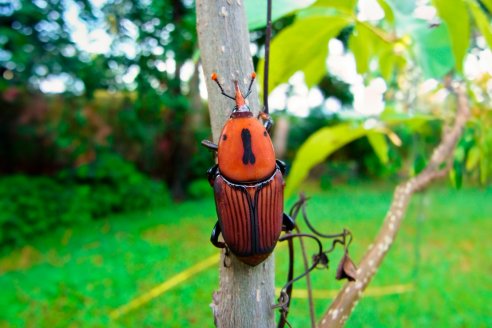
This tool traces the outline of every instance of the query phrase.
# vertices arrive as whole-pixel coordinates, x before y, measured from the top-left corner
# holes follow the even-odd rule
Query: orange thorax
[[[251,182],[263,180],[272,175],[275,169],[276,165],[274,149],[268,133],[261,123],[253,117],[251,112],[237,112],[232,114],[231,118],[226,123],[222,131],[218,146],[218,163],[221,174],[228,179],[237,182]]]

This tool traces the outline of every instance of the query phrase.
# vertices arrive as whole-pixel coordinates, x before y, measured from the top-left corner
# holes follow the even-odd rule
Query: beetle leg
[[[219,241],[218,239],[221,232],[221,228],[220,227],[219,222],[217,222],[212,230],[211,236],[210,240],[213,245],[218,248],[224,248],[226,247],[225,243]]]
[[[284,213],[283,214],[283,230],[286,231],[292,231],[295,227],[295,222],[288,214]]]
[[[218,145],[209,140],[202,140],[201,144],[205,147],[209,149],[209,150],[216,151],[218,150]]]
[[[267,131],[270,132],[270,130],[273,125],[273,121],[269,115],[263,111],[261,111],[258,116],[264,121],[264,126]]]
[[[223,261],[223,266],[227,268],[231,266],[231,260],[229,256],[229,248],[225,246],[227,245],[225,243],[218,241],[219,236],[221,232],[221,230],[218,220],[217,222],[212,230],[211,236],[210,240],[213,245],[218,248],[225,248],[224,258]]]
[[[218,165],[216,164],[207,171],[207,177],[210,184],[212,187],[214,184],[215,178],[217,174],[218,169]]]
[[[276,162],[277,165],[280,170],[280,173],[281,171],[282,175],[284,175],[286,171],[286,166],[285,162],[284,162],[281,160],[277,159]]]

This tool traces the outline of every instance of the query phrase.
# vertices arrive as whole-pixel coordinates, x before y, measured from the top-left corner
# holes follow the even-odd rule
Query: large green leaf
[[[378,4],[380,5],[383,10],[385,15],[385,19],[392,25],[394,24],[395,20],[395,16],[392,9],[390,4],[386,1],[384,0],[377,0]]]
[[[353,14],[355,10],[358,1],[356,0],[319,0],[311,7],[316,8],[330,8],[335,9],[338,11],[349,14]]]
[[[439,79],[450,72],[456,66],[451,48],[451,43],[448,29],[445,23],[441,24],[436,27],[430,27],[427,21],[418,19],[408,20],[407,27],[414,40],[413,49],[416,59],[424,74],[424,78],[434,78]]]
[[[479,146],[474,145],[469,151],[467,157],[466,164],[465,166],[467,171],[471,171],[475,169],[478,165],[480,161],[481,156],[481,152]]]
[[[470,20],[466,4],[465,4],[464,0],[432,0],[435,6],[441,19],[445,22],[448,28],[450,39],[451,37],[451,44],[457,70],[461,72],[463,67],[463,60],[468,50],[470,39]]]
[[[378,37],[367,28],[364,24],[357,22],[355,26],[354,30],[349,39],[348,45],[354,56],[356,63],[357,73],[362,74],[366,73],[369,68],[369,62],[375,51],[374,47]]]
[[[402,56],[396,55],[392,45],[387,45],[380,48],[383,50],[379,56],[379,68],[381,75],[386,82],[391,81],[395,67],[401,67],[405,66],[405,58]]]
[[[379,64],[379,70],[382,76],[386,81],[390,81],[393,72],[396,65],[404,64],[404,61],[402,64],[403,57],[395,54],[393,42],[383,37],[386,33],[385,31],[376,26],[371,25],[366,22],[356,21],[354,29],[349,39],[348,45],[351,51],[353,52],[356,63],[357,72],[360,74],[364,74],[368,72],[370,63],[373,58],[376,58]]]
[[[326,74],[326,68],[325,63],[328,52],[328,41],[332,38],[338,35],[342,28],[351,23],[347,17],[310,17],[296,20],[294,24],[285,29],[274,38],[271,45],[270,64],[270,76],[269,91],[273,90],[278,85],[286,82],[295,72],[300,71],[304,72],[306,84],[310,87],[317,83]],[[263,76],[263,59],[258,63],[258,71],[261,77]]]
[[[312,5],[306,8],[299,11],[296,15],[296,19],[303,19],[311,17],[323,17],[329,19],[332,17],[343,17],[351,21],[356,21],[356,8],[357,0],[318,0]]]
[[[370,133],[376,133],[376,131],[364,128],[362,125],[358,124],[343,123],[335,126],[322,128],[311,135],[303,144],[298,151],[294,160],[291,170],[287,179],[285,192],[287,197],[291,195],[299,185],[307,176],[310,170],[316,165],[322,162],[331,154],[340,148],[352,141],[362,137]]]
[[[373,132],[374,133],[369,133],[367,136],[369,142],[376,154],[378,158],[382,164],[387,164],[389,160],[389,155],[388,157],[389,149],[389,148],[386,140],[384,134]]]
[[[491,14],[492,12],[492,0],[480,0],[480,1]]]
[[[252,30],[264,27],[266,26],[267,6],[266,0],[244,0],[244,3],[248,20],[248,28]],[[272,2],[272,22],[282,17],[295,11],[306,7],[314,3],[316,0],[276,0]]]
[[[474,1],[469,0],[471,1],[468,1],[471,12],[477,25],[477,26],[484,37],[489,47],[492,48],[492,28],[489,20],[478,4]]]

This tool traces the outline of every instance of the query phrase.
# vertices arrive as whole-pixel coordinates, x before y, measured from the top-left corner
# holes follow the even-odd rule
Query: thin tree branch
[[[306,283],[308,295],[308,302],[310,317],[311,327],[314,328],[316,325],[314,309],[314,305],[312,291],[312,286],[311,281],[310,274],[309,272],[306,276]],[[302,252],[303,258],[304,270],[308,272],[309,266],[308,259],[305,244],[304,246],[304,241],[301,237],[299,240]],[[300,234],[301,233],[300,229],[296,226],[296,233]]]
[[[420,174],[398,185],[395,190],[392,201],[381,228],[375,240],[366,253],[361,262],[357,271],[356,281],[346,283],[320,321],[319,328],[336,327],[342,327],[357,304],[364,291],[377,271],[390,247],[391,247],[398,232],[413,193],[424,189],[433,181],[446,176],[451,166],[453,153],[465,125],[469,117],[469,106],[463,85],[457,85],[454,89],[457,99],[457,112],[453,126],[449,129],[445,129],[441,142],[434,150],[427,166]]]

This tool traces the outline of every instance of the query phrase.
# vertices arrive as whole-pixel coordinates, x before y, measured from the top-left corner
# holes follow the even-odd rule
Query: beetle
[[[201,142],[204,146],[217,153],[217,164],[207,171],[209,181],[214,190],[215,201],[218,219],[212,231],[210,240],[215,247],[229,249],[239,260],[248,265],[255,266],[264,261],[273,252],[282,230],[293,230],[294,222],[287,214],[283,213],[283,200],[285,165],[282,161],[276,159],[274,149],[269,132],[272,125],[272,120],[268,114],[262,111],[256,118],[244,100],[251,94],[251,90],[256,74],[252,73],[247,92],[243,95],[236,80],[234,81],[235,95],[231,96],[226,93],[219,81],[216,73],[212,73],[211,79],[218,85],[222,95],[235,101],[235,105],[221,132],[218,144],[205,140]],[[219,236],[222,232],[224,242],[219,241]],[[260,120],[264,120],[263,125]]]

